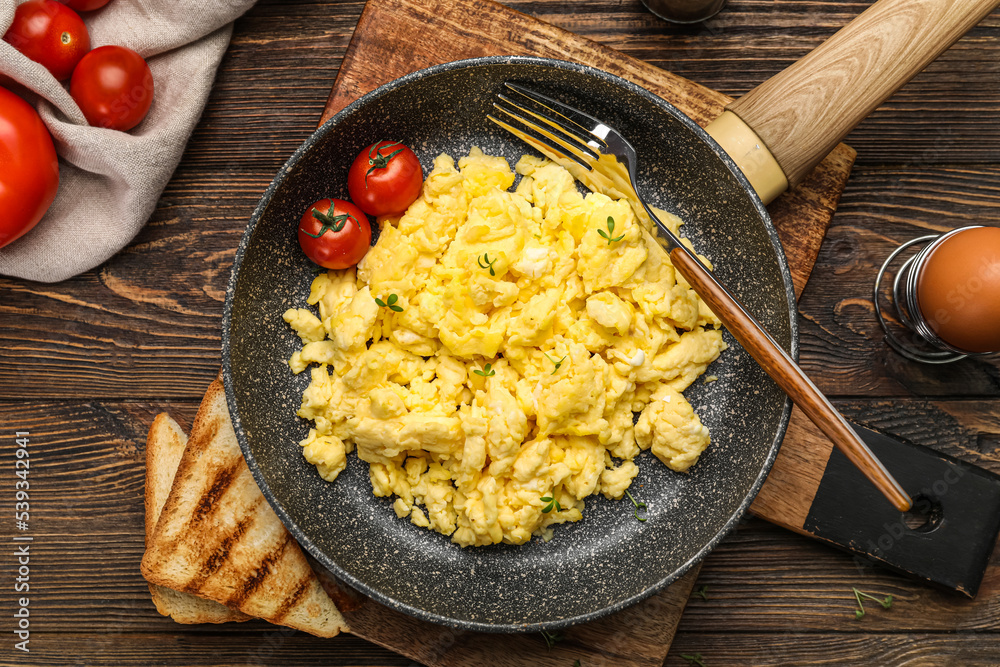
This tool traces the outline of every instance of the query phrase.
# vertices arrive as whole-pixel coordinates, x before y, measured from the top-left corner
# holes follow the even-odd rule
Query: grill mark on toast
[[[296,586],[292,594],[285,599],[278,608],[272,617],[273,621],[279,623],[284,619],[305,595],[313,580],[309,577],[304,577]]]
[[[271,571],[272,566],[279,561],[288,547],[291,540],[291,535],[285,531],[281,543],[263,557],[259,566],[253,576],[244,580],[234,594],[225,603],[230,606],[241,606],[246,599],[254,593]]]
[[[207,449],[215,439],[223,425],[221,419],[217,418],[213,419],[199,420],[196,417],[196,422],[191,434],[190,444],[192,447],[192,451],[203,451]],[[204,434],[200,429],[205,428]]]
[[[220,470],[212,480],[208,489],[198,500],[191,512],[190,518],[184,526],[182,530],[178,530],[175,536],[167,542],[156,546],[157,549],[167,554],[175,552],[179,544],[186,540],[186,533],[193,530],[213,514],[221,498],[232,483],[239,471],[241,460],[232,463],[227,467]],[[172,515],[176,515],[180,507],[171,507]]]
[[[199,569],[197,574],[193,576],[185,587],[185,592],[192,592],[200,589],[205,580],[221,568],[229,558],[231,548],[246,532],[253,520],[253,516],[247,516],[236,525],[229,534],[225,535],[214,550],[210,553],[208,557]]]
[[[241,461],[236,461],[217,473],[208,489],[199,499],[192,512],[192,516],[189,526],[193,528],[207,519],[215,512],[221,498],[230,487],[238,474]]]

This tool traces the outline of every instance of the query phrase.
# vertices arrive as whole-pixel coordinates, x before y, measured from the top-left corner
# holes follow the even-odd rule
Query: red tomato
[[[421,166],[417,158],[411,150],[399,142],[380,141],[363,150],[355,159],[350,168],[348,176],[348,188],[351,199],[365,212],[374,216],[403,213],[420,195],[423,180]]]
[[[3,38],[28,58],[42,64],[60,81],[69,78],[79,62],[90,49],[90,38],[85,24],[76,12],[56,0],[31,0],[18,6],[15,12],[13,22]]]
[[[106,5],[111,0],[62,0],[62,2],[78,12],[85,11],[92,11],[100,8]]]
[[[127,131],[139,124],[145,117],[153,101],[154,87],[152,74],[144,59],[134,51],[120,46],[102,46],[91,51],[81,60],[73,74],[69,91],[90,124],[116,130]]]
[[[300,221],[298,232],[299,243],[306,255],[317,265],[330,269],[343,269],[356,265],[364,256],[370,247],[371,237],[371,229],[368,219],[358,207],[344,199],[321,199],[307,209]]]
[[[8,90],[0,87],[0,213],[0,248],[23,235],[39,222],[55,198],[59,182],[58,162],[51,136],[36,112],[27,102]]]

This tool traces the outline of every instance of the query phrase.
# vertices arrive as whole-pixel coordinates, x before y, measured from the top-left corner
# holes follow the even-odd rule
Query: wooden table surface
[[[239,21],[203,117],[148,226],[123,252],[94,271],[55,286],[0,277],[0,507],[14,508],[14,431],[31,432],[31,653],[15,652],[12,616],[16,603],[12,517],[3,519],[0,558],[0,663],[67,665],[411,665],[409,660],[349,635],[326,641],[256,622],[223,626],[182,627],[156,614],[141,576],[144,434],[154,414],[167,409],[189,428],[202,393],[220,366],[220,324],[225,288],[236,246],[256,202],[278,168],[315,127],[364,2],[336,0],[263,0]],[[802,365],[847,416],[1000,473],[1000,361],[967,361],[937,369],[908,362],[888,351],[873,315],[870,294],[876,268],[895,246],[914,237],[972,223],[1000,225],[1000,19],[995,13],[889,100],[846,140],[858,151],[858,160],[800,305]],[[851,557],[756,519],[748,519],[707,558],[698,583],[708,595],[690,600],[666,664],[685,665],[681,654],[700,654],[705,665],[1000,665],[1000,553],[973,602],[884,571],[856,566]],[[869,4],[838,0],[733,0],[719,17],[699,27],[678,28],[652,17],[637,0],[512,0],[504,4],[736,97],[804,55]],[[855,621],[852,587],[895,596],[895,605]]]

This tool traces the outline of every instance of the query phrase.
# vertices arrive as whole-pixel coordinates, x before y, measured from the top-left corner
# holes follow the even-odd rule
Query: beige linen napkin
[[[0,41],[0,69],[38,96],[31,98],[52,135],[60,158],[60,184],[57,198],[41,222],[31,232],[0,250],[0,274],[45,282],[59,282],[99,265],[125,246],[138,232],[150,216],[161,193],[180,160],[185,145],[204,108],[218,66],[229,43],[233,21],[251,6],[255,0],[113,0],[102,9],[83,14],[94,48],[112,43],[130,48],[146,58],[154,78],[155,97],[147,118],[129,133],[89,126],[65,87],[54,79],[42,66],[24,57],[8,44]],[[0,34],[5,33],[12,21],[16,5],[26,0],[0,0]]]

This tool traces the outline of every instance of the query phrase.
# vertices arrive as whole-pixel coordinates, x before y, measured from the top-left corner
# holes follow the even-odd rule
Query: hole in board
[[[907,512],[903,513],[902,518],[904,524],[909,530],[919,533],[929,533],[938,528],[943,518],[943,511],[939,500],[921,494],[912,498],[912,508]]]

